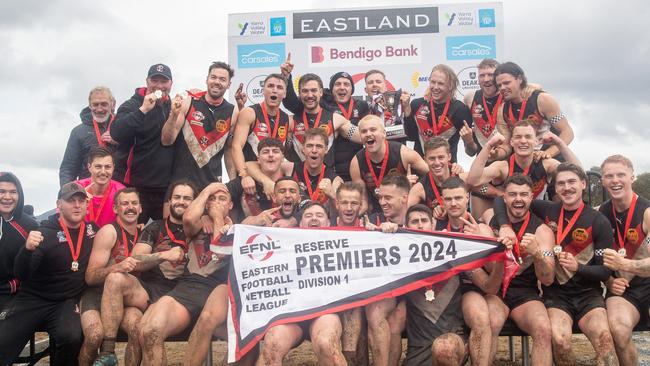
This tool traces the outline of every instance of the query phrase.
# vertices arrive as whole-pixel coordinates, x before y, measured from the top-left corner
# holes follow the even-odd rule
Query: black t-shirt
[[[152,254],[169,250],[174,247],[180,247],[187,253],[187,244],[185,241],[185,235],[182,224],[176,224],[167,219],[165,220],[156,220],[147,225],[143,231],[138,243],[143,243],[152,247]],[[185,268],[185,263],[172,263],[165,261],[148,271],[143,272],[140,277],[144,282],[169,281],[176,280],[183,272]]]

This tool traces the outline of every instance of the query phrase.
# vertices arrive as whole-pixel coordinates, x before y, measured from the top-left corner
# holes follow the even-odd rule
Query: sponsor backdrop
[[[389,82],[389,89],[405,89],[417,97],[424,95],[431,68],[438,63],[448,64],[457,72],[460,82],[458,97],[478,88],[477,65],[483,57],[501,59],[504,54],[502,3],[457,3],[414,7],[361,8],[341,10],[316,10],[229,14],[229,63],[237,67],[233,86],[243,83],[251,104],[262,101],[262,81],[268,73],[278,72],[289,51],[295,66],[293,75],[296,83],[299,76],[308,72],[319,74],[327,86],[331,75],[339,71],[347,71],[355,79],[355,95],[364,95],[364,73],[373,67],[384,71]],[[234,101],[234,86],[229,97]]]

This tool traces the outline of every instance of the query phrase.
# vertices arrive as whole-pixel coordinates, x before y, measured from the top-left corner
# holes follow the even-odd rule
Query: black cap
[[[333,89],[334,83],[340,78],[345,78],[349,80],[351,84],[352,88],[351,94],[354,94],[355,86],[354,87],[354,82],[351,76],[351,75],[346,72],[342,71],[343,72],[338,72],[333,75],[332,76],[330,80],[329,87],[331,92]]]
[[[58,193],[58,199],[68,200],[77,195],[82,195],[83,197],[87,197],[87,194],[84,188],[79,184],[75,182],[70,182],[63,185],[60,189]]]
[[[168,80],[172,80],[172,76],[170,68],[166,65],[162,64],[153,64],[149,69],[147,78],[151,78],[151,77],[159,75],[164,77],[168,79]]]

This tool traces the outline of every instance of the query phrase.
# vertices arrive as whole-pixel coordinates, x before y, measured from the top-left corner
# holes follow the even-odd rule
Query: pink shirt
[[[110,179],[108,190],[108,195],[103,207],[102,207],[97,219],[95,222],[100,228],[107,224],[111,223],[115,220],[116,216],[113,210],[113,203],[114,197],[117,192],[126,187],[118,182]],[[90,216],[91,210],[90,205],[93,205],[93,211],[97,216],[97,213],[100,208],[103,197],[103,195],[98,196],[94,196],[89,204],[88,211],[85,219],[88,223],[93,220]],[[85,188],[91,183],[91,178],[87,178],[77,182]]]

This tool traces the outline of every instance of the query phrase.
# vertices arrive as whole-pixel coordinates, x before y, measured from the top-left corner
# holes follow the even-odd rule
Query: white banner
[[[393,235],[351,228],[309,229],[288,229],[235,225],[232,263],[229,276],[229,295],[228,332],[229,362],[233,362],[247,352],[263,337],[266,330],[273,325],[297,322],[367,304],[385,298],[394,297],[448,278],[462,271],[479,267],[489,260],[503,260],[503,246],[490,239],[450,233],[402,231]]]
[[[484,58],[502,59],[504,54],[503,23],[503,11],[501,2],[481,3],[455,3],[402,7],[384,7],[314,10],[295,10],[255,13],[230,14],[228,29],[228,61],[236,70],[233,85],[243,83],[251,105],[263,101],[261,82],[269,73],[276,73],[290,51],[295,65],[293,79],[296,84],[300,76],[309,72],[318,73],[327,87],[330,76],[340,71],[349,72],[355,83],[355,95],[364,97],[364,74],[371,69],[378,69],[386,73],[388,90],[404,89],[416,97],[422,96],[428,84],[428,78],[433,66],[440,63],[448,64],[457,72],[460,83],[458,97],[478,88],[478,75],[476,65]],[[236,87],[230,89],[230,96],[233,101]]]

